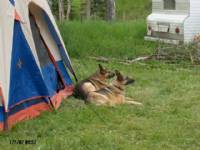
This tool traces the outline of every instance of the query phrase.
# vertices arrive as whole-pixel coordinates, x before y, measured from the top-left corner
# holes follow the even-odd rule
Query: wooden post
[[[64,13],[64,1],[63,0],[59,0],[58,2],[59,10],[59,21],[64,21],[65,16]]]
[[[91,0],[87,0],[86,3],[86,18],[89,20],[91,16]]]
[[[71,0],[67,0],[67,6],[66,19],[68,22],[70,20],[71,8]]]

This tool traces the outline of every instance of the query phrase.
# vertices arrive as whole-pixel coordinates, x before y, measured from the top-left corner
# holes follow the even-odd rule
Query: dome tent
[[[46,110],[50,111],[52,107],[58,108],[62,100],[68,96],[72,95],[74,87],[71,79],[67,71],[68,70],[75,76],[73,69],[72,69],[70,60],[57,26],[48,4],[47,0],[1,0],[0,3],[0,130],[10,128],[17,122],[38,116],[42,112]]]

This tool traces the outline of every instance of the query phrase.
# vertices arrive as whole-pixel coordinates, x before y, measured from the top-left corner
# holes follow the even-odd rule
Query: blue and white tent
[[[17,122],[38,116],[42,111],[49,110],[53,107],[58,108],[62,100],[73,93],[73,83],[67,71],[67,69],[75,76],[74,72],[71,66],[71,62],[68,55],[59,31],[48,4],[47,0],[0,0],[0,130],[11,127]]]

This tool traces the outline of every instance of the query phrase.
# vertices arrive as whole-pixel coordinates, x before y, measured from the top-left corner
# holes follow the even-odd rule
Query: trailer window
[[[176,8],[176,1],[174,0],[164,0],[164,9],[167,10],[175,10]]]

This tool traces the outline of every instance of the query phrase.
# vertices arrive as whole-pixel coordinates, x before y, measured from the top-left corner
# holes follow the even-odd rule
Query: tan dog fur
[[[108,85],[107,79],[114,77],[115,74],[112,72],[106,69],[99,64],[99,69],[95,72],[97,73],[95,73],[89,77],[87,79],[83,80],[76,85],[75,91],[75,95],[80,98],[85,99],[87,98],[88,93],[99,90],[102,88],[107,87]]]
[[[87,98],[87,102],[90,103],[97,105],[110,106],[112,106],[122,104],[130,104],[137,105],[141,105],[143,104],[135,101],[133,101],[129,98],[125,97],[125,91],[124,86],[130,84],[134,82],[134,80],[124,76],[118,71],[115,71],[117,76],[116,80],[113,81],[111,86],[108,86],[97,91],[91,92],[88,94]]]

